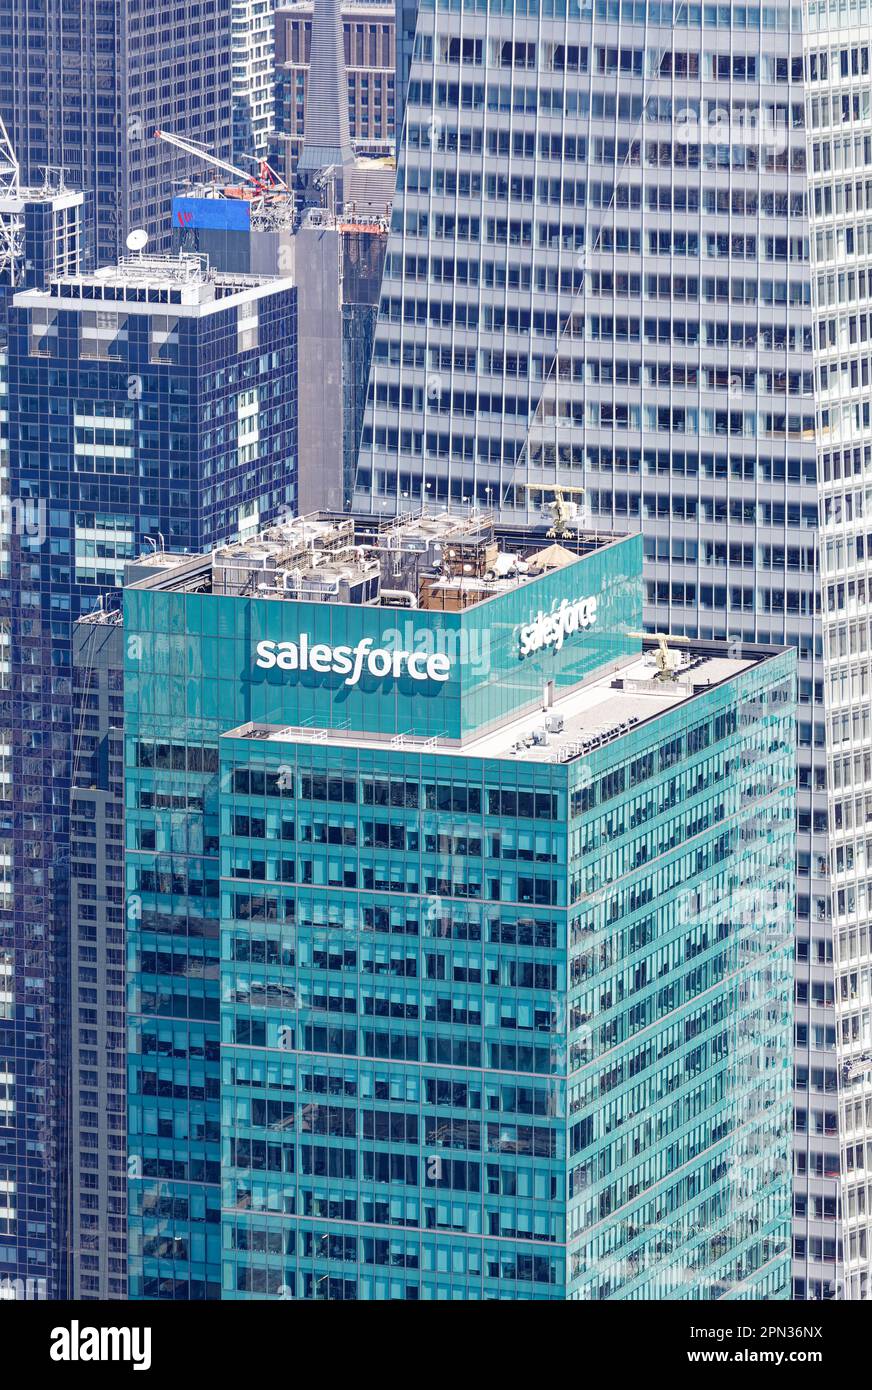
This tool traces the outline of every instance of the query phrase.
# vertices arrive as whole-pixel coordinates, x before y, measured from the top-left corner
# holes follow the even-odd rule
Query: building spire
[[[302,171],[315,171],[334,165],[343,166],[354,163],[355,156],[351,146],[342,19],[340,11],[340,0],[314,0],[303,147],[297,168]]]

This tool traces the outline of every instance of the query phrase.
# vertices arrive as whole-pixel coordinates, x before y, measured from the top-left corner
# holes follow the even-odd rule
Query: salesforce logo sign
[[[595,623],[597,614],[597,597],[586,597],[574,600],[565,599],[554,609],[547,613],[540,610],[533,622],[521,628],[519,637],[520,655],[524,657],[548,647],[560,652],[567,636],[591,627]]]
[[[445,682],[449,677],[452,664],[447,654],[436,652],[392,650],[374,647],[372,638],[362,638],[355,647],[343,645],[333,647],[320,643],[310,645],[307,634],[301,634],[297,643],[289,641],[278,642],[266,640],[257,643],[256,667],[266,670],[277,668],[284,671],[310,671],[320,674],[337,674],[345,677],[344,685],[356,686],[365,673],[380,679],[390,676],[396,679],[404,675],[415,681]]]

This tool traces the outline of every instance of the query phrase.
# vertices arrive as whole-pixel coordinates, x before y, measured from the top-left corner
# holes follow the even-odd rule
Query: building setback
[[[130,1297],[141,1298],[439,1299],[783,1298],[789,1296],[795,661],[791,652],[701,642],[659,658],[641,643],[641,539],[578,538],[578,554],[523,534],[441,516],[390,527],[308,517],[243,544],[161,568],[125,590],[125,771],[130,1018]]]
[[[49,1297],[64,1293],[70,1274],[68,1077],[70,1073],[69,926],[70,804],[73,741],[72,642],[74,622],[119,591],[127,562],[147,546],[195,550],[235,537],[296,505],[296,293],[288,280],[216,275],[195,258],[131,258],[90,275],[72,276],[15,296],[9,327],[9,446],[11,494],[25,502],[46,503],[41,528],[10,536],[11,635],[9,677],[10,771],[13,789],[12,892],[3,936],[10,944],[15,1005],[5,1062],[14,1079],[15,1102],[5,1136],[4,1166],[15,1197],[0,1240],[10,1277],[45,1276]]]
[[[794,1294],[798,1298],[833,1298],[839,1281],[837,1080],[820,601],[807,162],[802,16],[798,10],[649,3],[611,6],[604,0],[567,0],[540,12],[527,4],[485,8],[466,0],[457,14],[429,1],[400,8],[397,67],[409,70],[393,212],[354,500],[356,510],[392,516],[430,502],[495,508],[505,521],[536,522],[559,501],[593,526],[645,535],[645,625],[652,631],[796,646],[799,658],[799,751]]]

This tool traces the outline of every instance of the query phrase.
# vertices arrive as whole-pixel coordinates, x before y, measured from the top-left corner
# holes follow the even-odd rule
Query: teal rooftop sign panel
[[[459,612],[131,589],[125,590],[125,627],[137,636],[127,647],[125,681],[131,707],[142,717],[165,715],[195,722],[218,720],[225,730],[248,722],[315,727],[388,736],[398,733],[458,740],[504,720],[541,700],[545,684],[552,680],[558,693],[575,685],[595,670],[641,648],[638,638],[628,637],[642,622],[641,536],[616,541],[561,568]]]

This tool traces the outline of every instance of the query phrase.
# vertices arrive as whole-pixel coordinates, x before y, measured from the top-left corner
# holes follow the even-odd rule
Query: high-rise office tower
[[[22,289],[45,287],[52,276],[77,273],[88,261],[88,240],[83,193],[63,187],[63,180],[50,175],[35,189],[22,184],[16,152],[0,122],[0,408],[0,996],[0,1260],[0,1291],[5,1298],[47,1298],[49,1289],[47,1265],[35,1234],[33,1260],[18,1261],[15,1241],[22,1187],[19,1174],[36,1161],[30,1152],[41,1128],[35,1111],[20,1125],[18,1119],[30,1087],[42,1086],[37,1069],[26,1086],[32,1001],[25,1002],[20,943],[16,943],[13,910],[15,886],[15,805],[13,784],[12,591],[9,566],[15,537],[37,545],[47,535],[50,503],[47,495],[22,496],[10,478],[9,432],[8,327],[14,295]],[[35,1198],[32,1220],[39,1225],[38,1202]]]
[[[872,27],[868,0],[841,6],[825,2],[808,6],[806,46],[807,110],[816,386],[818,394],[819,472],[827,744],[831,774],[829,797],[832,844],[834,948],[836,980],[835,1010],[840,1087],[839,1114],[844,1252],[844,1297],[863,1300],[872,1299],[872,943],[872,888],[870,884],[872,801],[868,793],[872,731],[872,664],[868,618],[872,594],[869,482],[872,475]]]
[[[71,1020],[68,996],[71,755],[73,738],[72,630],[75,620],[121,587],[125,564],[147,544],[195,549],[244,534],[272,515],[294,508],[296,496],[296,294],[289,280],[223,275],[208,271],[199,258],[131,257],[93,274],[70,276],[16,295],[9,317],[10,488],[14,497],[47,504],[41,531],[11,537],[10,763],[14,798],[12,892],[2,916],[10,945],[15,1008],[4,1066],[14,1077],[15,1103],[4,1137],[4,1180],[14,1184],[15,1211],[0,1239],[11,1277],[45,1276],[51,1296],[68,1288],[70,1132],[67,1106]],[[74,1000],[91,1007],[76,985]]]
[[[594,527],[642,530],[645,540],[645,618],[653,630],[793,644],[799,655],[799,757],[794,1290],[798,1297],[832,1297],[837,1288],[839,1164],[819,594],[816,546],[817,503],[802,16],[798,8],[565,0],[541,12],[525,3],[486,10],[467,0],[457,10],[426,0],[418,7],[395,198],[354,506],[390,516],[433,501],[489,506],[505,518],[537,519],[555,504],[563,526],[574,505]],[[398,22],[398,46],[412,27]]]
[[[119,1299],[126,1297],[126,1183],[126,1013],[123,806],[123,662],[121,606],[81,616],[72,628],[72,782],[70,816],[69,971],[70,1064],[68,1081],[69,1147],[69,1297],[76,1300]]]
[[[363,421],[387,234],[387,219],[328,217],[316,211],[306,215],[293,240],[298,294],[300,339],[306,343],[306,360],[300,366],[299,425],[300,463],[300,512],[345,509],[349,504],[354,483],[358,444]]]
[[[274,0],[231,0],[233,140],[233,159],[239,161],[247,156],[265,160],[269,155],[274,126],[275,54]]]
[[[641,538],[586,538],[578,555],[537,538],[444,516],[386,528],[309,518],[158,570],[124,590],[125,782],[130,999],[130,1295],[135,1298],[447,1299],[786,1298],[790,1287],[790,1061],[795,763],[794,652],[712,642],[642,653]]]
[[[43,166],[62,166],[70,185],[91,193],[95,201],[97,264],[113,263],[123,251],[129,230],[146,228],[155,251],[170,249],[170,203],[178,180],[197,171],[196,160],[153,138],[159,126],[202,143],[227,158],[231,151],[231,0],[97,0],[84,6],[49,0],[37,7],[26,0],[0,0],[0,45],[12,61],[4,63],[0,77],[0,108],[22,163],[22,176],[31,184],[41,183]]]
[[[8,599],[8,538],[12,528],[37,526],[39,503],[26,505],[9,493],[8,435],[6,401],[8,386],[6,377],[8,316],[14,294],[21,289],[46,287],[52,278],[75,273],[87,267],[92,251],[85,196],[79,191],[65,187],[64,177],[48,172],[40,187],[29,187],[22,183],[17,155],[0,116],[0,399],[4,403],[0,418],[0,622],[5,633],[9,610],[2,610]]]

